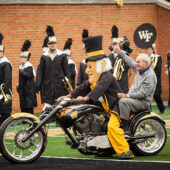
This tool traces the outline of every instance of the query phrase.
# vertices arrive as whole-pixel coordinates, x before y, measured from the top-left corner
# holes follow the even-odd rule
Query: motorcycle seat
[[[139,112],[130,112],[130,114],[136,114],[134,115],[139,114],[146,113],[150,113],[151,111],[149,108],[148,110],[144,110]]]
[[[144,110],[139,112],[130,112],[130,121],[135,115],[139,114],[143,114],[142,113],[144,114],[152,112],[151,111],[149,108],[148,110]]]

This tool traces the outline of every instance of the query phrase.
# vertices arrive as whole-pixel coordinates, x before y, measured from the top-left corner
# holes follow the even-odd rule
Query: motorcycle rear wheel
[[[134,136],[147,135],[155,135],[155,137],[153,137],[146,139],[146,141],[141,142],[139,141],[143,139],[139,139],[134,142],[139,142],[139,143],[132,145],[132,149],[135,155],[150,156],[158,154],[164,148],[167,138],[167,133],[164,124],[160,121],[157,120],[153,118],[149,118],[143,120],[138,123],[134,131]]]
[[[29,133],[29,129],[33,128],[35,124],[33,120],[30,118],[26,117],[22,117],[14,119],[10,116],[3,124],[1,127],[0,132],[0,150],[3,156],[8,160],[15,163],[19,163],[21,164],[25,163],[29,163],[38,159],[45,149],[47,141],[47,137],[45,133],[42,128],[41,128],[30,137],[26,142],[22,142],[22,139],[28,135]]]

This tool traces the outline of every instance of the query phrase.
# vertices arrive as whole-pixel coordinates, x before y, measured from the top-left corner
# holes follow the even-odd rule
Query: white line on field
[[[71,159],[69,160],[73,159],[84,160],[88,160],[97,161],[95,160],[101,161],[105,160],[109,161],[118,162],[141,162],[141,160],[121,160],[113,159],[109,159],[103,158],[105,159],[100,159],[86,158],[78,158],[64,157],[60,157],[46,156],[40,156],[46,158],[50,158],[65,159]],[[159,164],[163,163],[167,163],[170,164],[170,161],[148,161],[142,160],[142,162],[149,162],[147,163],[152,162],[161,163]]]

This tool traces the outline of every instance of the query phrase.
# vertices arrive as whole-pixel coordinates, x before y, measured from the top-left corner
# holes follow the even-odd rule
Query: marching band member
[[[70,79],[70,76],[68,68],[68,62],[66,54],[61,51],[57,49],[57,41],[52,27],[51,26],[47,26],[46,33],[47,31],[48,38],[48,42],[47,44],[49,49],[46,52],[42,54],[39,65],[37,75],[38,78],[36,82],[36,90],[38,93],[41,89],[42,93],[41,99],[42,103],[44,103],[53,104],[58,97],[68,94],[67,90],[65,89],[63,80],[66,77]]]
[[[164,113],[165,109],[165,107],[162,100],[161,96],[162,92],[161,83],[161,79],[162,63],[162,59],[160,55],[156,54],[154,45],[153,45],[150,47],[146,48],[146,52],[149,56],[151,59],[151,66],[153,70],[154,70],[157,77],[157,83],[154,95],[153,97],[158,107],[159,111],[160,114]]]
[[[31,54],[28,50],[30,48],[31,44],[32,43],[28,40],[26,40],[23,45],[20,56],[21,65],[19,68],[19,83],[17,88],[18,94],[19,92],[20,104],[21,112],[25,112],[29,113],[34,114],[34,107],[38,106],[37,105],[37,102],[35,84],[34,78],[35,76],[35,71],[33,66],[29,61]]]
[[[85,72],[86,68],[86,64],[85,59],[84,60],[80,62],[80,64],[77,80],[77,86],[78,86],[84,82],[84,81],[88,79],[88,76]],[[86,29],[84,29],[82,33],[82,39],[85,38],[89,37],[88,36],[88,30]],[[84,58],[86,58],[86,54],[84,46],[84,44],[83,44]]]
[[[42,48],[41,54],[46,53],[44,52],[48,51],[48,44],[47,46],[48,41],[48,37],[47,35],[44,39],[44,40]],[[39,78],[39,76],[42,77],[42,75],[38,74],[36,76],[36,82],[38,82]],[[39,71],[40,67],[40,66],[38,63],[37,69],[37,73],[41,72]],[[42,87],[40,90],[40,95],[42,100]]]
[[[132,49],[130,48],[130,44],[126,37],[120,38],[118,38],[118,30],[117,26],[114,25],[112,28],[112,46],[108,49],[112,50],[111,54],[108,56],[110,59],[112,63],[113,69],[113,74],[115,77],[124,93],[127,93],[128,91],[128,71],[129,67],[126,63],[120,56],[115,53],[114,53],[113,49],[115,45],[119,44],[122,50],[128,55],[132,52]]]
[[[75,77],[77,73],[77,69],[75,64],[71,58],[70,59],[71,54],[71,50],[72,40],[71,38],[68,38],[65,43],[64,49],[64,53],[67,55],[68,63],[69,70],[71,78],[71,83],[73,90],[75,87]]]
[[[12,97],[12,95],[10,90],[12,90],[12,66],[10,62],[4,55],[4,52],[5,48],[2,44],[3,36],[0,32],[0,87],[1,85],[0,92],[0,122],[0,126],[4,120],[9,117],[12,110],[12,101],[10,100],[6,101],[7,103],[5,104],[5,96],[3,95],[3,91],[5,95],[7,94],[11,95],[11,99]]]

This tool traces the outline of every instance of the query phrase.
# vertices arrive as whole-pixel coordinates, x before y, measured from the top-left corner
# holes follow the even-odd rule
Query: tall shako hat
[[[57,40],[54,33],[53,28],[54,27],[50,26],[47,25],[46,31],[48,38],[48,44],[53,43],[57,43]]]
[[[48,44],[47,46],[48,42],[48,37],[47,35],[44,39],[43,45],[42,48],[42,52],[46,52],[48,49]]]
[[[68,55],[69,57],[71,55],[71,51],[72,39],[70,38],[68,38],[65,43],[64,48],[64,53]]]
[[[29,59],[31,55],[31,53],[27,50],[29,49],[31,45],[31,41],[27,40],[26,40],[23,45],[21,51],[20,57],[26,57],[29,61]]]
[[[0,52],[4,52],[5,47],[2,45],[3,36],[0,32]]]
[[[115,25],[113,25],[111,30],[112,34],[112,44],[119,44],[120,43],[120,39],[118,37],[118,27]]]
[[[86,54],[87,55],[86,62],[89,61],[96,61],[106,57],[106,55],[105,55],[103,50],[102,49],[102,35],[97,35],[99,36],[91,36],[83,39],[83,42],[85,46]]]
[[[82,42],[83,40],[83,39],[88,37],[89,35],[88,30],[87,29],[83,29],[82,36]],[[83,44],[83,48],[85,48],[84,42]]]
[[[82,36],[82,41],[83,39],[83,38],[87,38],[89,35],[88,30],[87,29],[83,29]]]

